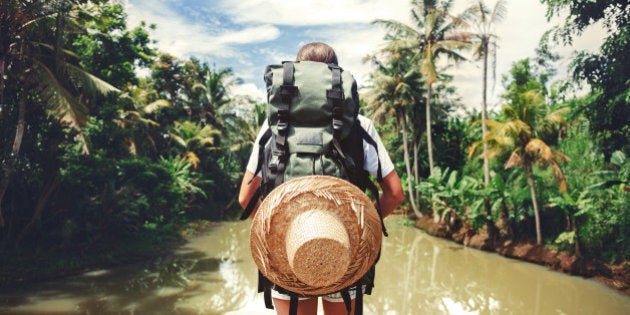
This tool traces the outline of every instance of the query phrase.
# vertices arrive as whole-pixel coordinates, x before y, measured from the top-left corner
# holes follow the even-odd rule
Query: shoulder
[[[375,130],[373,122],[371,119],[365,116],[359,114],[358,117],[361,127],[365,130],[370,134],[372,134]]]

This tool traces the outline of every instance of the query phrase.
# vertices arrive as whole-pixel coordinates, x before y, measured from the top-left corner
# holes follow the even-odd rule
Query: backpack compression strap
[[[332,64],[327,65],[331,70],[332,76],[331,89],[326,90],[326,94],[327,98],[331,101],[332,107],[332,117],[333,139],[339,140],[341,131],[343,127],[343,123],[342,119],[343,113],[342,103],[344,99],[344,93],[342,87],[341,68]]]
[[[332,64],[327,65],[331,70],[332,77],[331,82],[331,89],[326,90],[326,95],[332,106],[332,125],[333,137],[332,141],[334,148],[344,161],[348,161],[347,157],[345,156],[340,143],[341,131],[343,128],[343,112],[342,103],[344,99],[344,94],[342,86],[341,69],[339,66]]]
[[[289,127],[289,120],[291,103],[293,98],[298,95],[298,89],[294,84],[294,72],[295,70],[294,63],[290,61],[285,61],[283,64],[283,84],[279,87],[279,91],[281,98],[281,103],[278,107],[278,117],[277,126],[278,134],[274,137],[275,141],[275,147],[272,151],[272,156],[269,165],[270,173],[269,178],[270,182],[276,182],[277,177],[283,175],[285,170],[288,154],[288,148],[287,139]]]

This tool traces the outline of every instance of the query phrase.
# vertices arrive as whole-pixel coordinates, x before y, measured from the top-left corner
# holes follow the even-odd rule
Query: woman
[[[381,184],[382,192],[380,199],[380,204],[383,218],[392,213],[395,208],[402,203],[404,196],[401,184],[392,162],[377,133],[371,120],[363,116],[359,115],[360,124],[375,141],[378,147],[378,152],[370,145],[364,141],[363,145],[365,157],[364,169],[376,177],[379,159],[380,159],[383,180]],[[258,140],[269,127],[266,122],[259,133],[250,157],[241,186],[239,196],[239,202],[244,209],[262,181],[260,174],[254,174],[258,161]],[[312,61],[338,65],[336,53],[329,45],[318,42],[304,45],[297,54],[296,61]],[[326,315],[347,314],[346,307],[340,294],[334,293],[322,297],[323,308]],[[317,314],[318,298],[301,298],[298,304],[298,314],[304,315],[309,314]],[[278,292],[274,290],[273,295],[274,305],[279,315],[285,315],[289,313],[289,296]],[[350,291],[352,300],[352,312],[354,312],[354,294]],[[249,216],[253,217],[258,205]]]

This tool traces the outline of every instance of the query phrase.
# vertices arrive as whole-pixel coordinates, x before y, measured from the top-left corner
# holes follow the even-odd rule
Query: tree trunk
[[[6,163],[3,167],[3,176],[0,182],[0,227],[4,227],[5,224],[3,214],[3,209],[2,202],[9,185],[11,175],[16,163],[17,157],[19,153],[24,133],[25,127],[26,98],[26,97],[23,93],[20,96],[18,110],[18,118],[15,136],[11,152],[6,161]]]
[[[414,159],[413,160],[414,164],[414,168],[413,173],[414,171],[414,177],[416,180],[420,178],[419,175],[419,142],[415,140],[414,139],[413,146],[413,154]],[[418,190],[414,189],[415,194],[416,192],[415,199],[415,200],[419,200],[420,196],[420,195]]]
[[[31,219],[27,225],[23,228],[16,239],[16,247],[32,228],[37,223],[41,220],[41,217],[46,205],[51,196],[55,191],[58,187],[60,182],[60,173],[58,169],[53,176],[49,180],[46,184],[39,199],[36,204],[33,215]]]
[[[399,118],[402,122],[403,140],[404,158],[406,167],[407,175],[407,184],[409,199],[411,205],[415,215],[419,218],[423,216],[419,210],[414,197],[415,187],[414,188],[415,179],[412,180],[413,174],[411,169],[410,156],[409,158],[408,138],[406,116],[403,109],[397,109],[396,111]]]
[[[431,127],[431,96],[432,88],[431,90],[432,85],[430,82],[428,85],[426,101],[426,118],[427,140],[427,144],[428,156],[430,172],[430,176],[433,176],[433,169],[434,165],[433,156],[432,146],[433,146],[432,140]]]
[[[487,88],[487,79],[488,57],[488,40],[485,36],[482,40],[483,50],[483,70],[482,93],[482,130],[483,152],[483,157],[484,183],[487,188],[490,182],[489,159],[487,155],[488,153],[488,145],[486,139],[488,131],[487,130]]]
[[[535,185],[534,175],[531,167],[526,168],[528,183],[530,187],[530,191],[533,205],[535,218],[536,240],[537,245],[542,245],[542,239],[540,221],[540,217],[538,205],[536,196]]]

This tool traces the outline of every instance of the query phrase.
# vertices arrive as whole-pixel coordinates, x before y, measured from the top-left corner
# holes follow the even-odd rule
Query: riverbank
[[[526,242],[516,242],[509,239],[498,238],[493,241],[484,230],[474,231],[470,228],[462,227],[458,229],[452,229],[444,223],[436,223],[429,215],[415,219],[415,226],[430,235],[450,240],[468,247],[495,253],[510,258],[546,266],[553,270],[573,275],[580,276],[598,281],[612,288],[625,295],[630,296],[630,261],[617,265],[612,265],[571,255],[542,245],[537,245]]]
[[[6,250],[0,253],[0,288],[60,279],[76,275],[99,268],[110,268],[123,266],[154,259],[161,256],[167,255],[175,248],[182,245],[188,240],[197,236],[211,228],[216,227],[220,223],[204,220],[191,221],[178,226],[174,232],[156,237],[155,233],[140,234],[134,239],[130,239],[120,243],[112,244],[106,243],[87,249],[74,248],[70,246],[63,248],[39,248],[35,250]]]

